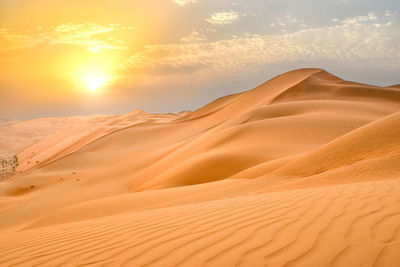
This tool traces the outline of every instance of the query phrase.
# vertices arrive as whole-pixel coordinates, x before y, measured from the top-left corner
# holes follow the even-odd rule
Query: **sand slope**
[[[21,161],[23,162],[25,157],[23,151],[28,148],[44,139],[69,129],[77,127],[80,125],[90,123],[95,123],[107,117],[108,116],[82,116],[53,118],[44,118],[22,121],[8,120],[0,119],[0,180],[10,177],[14,172],[17,162],[15,157],[19,152],[19,164],[21,169]],[[24,153],[30,156],[25,160],[29,162],[28,167],[36,165],[38,160],[33,158],[35,155],[31,148],[30,151]]]
[[[400,92],[397,87],[377,87],[345,81],[320,69],[301,69],[281,75],[250,91],[221,98],[196,111],[177,114],[148,114],[138,110],[122,116],[103,117],[51,136],[25,149],[18,157],[20,163],[14,176],[0,183],[0,266],[64,265],[125,266],[222,266],[399,266],[400,232]]]

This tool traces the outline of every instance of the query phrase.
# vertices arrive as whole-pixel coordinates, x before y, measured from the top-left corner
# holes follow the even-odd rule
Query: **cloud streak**
[[[239,15],[237,12],[233,11],[228,11],[230,12],[220,12],[214,13],[208,18],[205,20],[208,22],[215,25],[222,25],[231,24],[239,20]]]
[[[93,23],[76,24],[70,23],[53,26],[50,30],[40,32],[36,34],[19,34],[13,33],[11,27],[8,25],[3,25],[0,29],[0,51],[12,50],[33,47],[40,44],[52,45],[63,44],[88,48],[89,52],[96,53],[108,50],[114,50],[129,49],[121,44],[122,40],[115,39],[111,36],[112,32],[133,30],[133,27],[127,27],[117,24],[101,25]],[[107,35],[108,39],[103,37]]]

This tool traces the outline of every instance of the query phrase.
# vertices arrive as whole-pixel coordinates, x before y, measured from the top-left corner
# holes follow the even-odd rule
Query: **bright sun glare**
[[[86,76],[86,81],[87,85],[91,91],[96,91],[101,87],[106,85],[106,79],[104,76],[97,73],[91,73]]]

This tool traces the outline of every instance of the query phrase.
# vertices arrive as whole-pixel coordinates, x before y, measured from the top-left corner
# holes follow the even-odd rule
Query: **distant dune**
[[[16,154],[20,153],[29,147],[48,137],[65,130],[76,127],[81,124],[85,124],[98,121],[106,117],[104,116],[75,116],[77,117],[51,118],[44,118],[22,121],[0,119],[0,181],[3,179],[8,177],[13,174],[16,163],[15,158]]]
[[[321,69],[299,69],[281,75],[249,91],[221,98],[195,111],[176,114],[152,114],[136,111],[120,116],[105,116],[70,118],[41,119],[24,122],[0,122],[0,149],[9,153],[17,153],[18,163],[13,176],[0,182],[0,266],[76,266],[80,265],[101,266],[391,266],[400,266],[400,94],[399,86],[380,87],[345,81]]]
[[[0,120],[0,149],[18,153],[22,151],[26,148],[58,132],[75,127],[81,124],[85,124],[89,122],[94,122],[105,116],[75,116],[77,117],[45,118],[21,121]]]

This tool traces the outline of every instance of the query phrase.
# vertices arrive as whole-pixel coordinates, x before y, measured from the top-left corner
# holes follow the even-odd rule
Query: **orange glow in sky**
[[[298,68],[307,67],[323,68],[341,77],[378,85],[399,83],[398,76],[400,69],[400,51],[398,39],[400,10],[396,0],[373,1],[367,6],[360,1],[313,0],[301,1],[253,1],[231,0],[221,1],[199,0],[79,0],[0,0],[0,118],[30,118],[48,116],[123,113],[136,109],[141,109],[151,112],[176,112],[196,109],[218,97],[252,88],[279,74]]]
[[[129,3],[125,1],[96,1],[92,0],[78,1],[60,1],[40,0],[34,1],[22,0],[18,2],[5,0],[0,2],[0,113],[1,117],[7,117],[7,113],[17,116],[22,116],[43,109],[53,110],[57,107],[68,107],[73,110],[75,106],[83,105],[88,91],[96,94],[102,92],[102,98],[96,98],[97,104],[106,104],[112,101],[110,96],[124,98],[116,95],[120,92],[116,88],[122,84],[128,86],[123,82],[133,73],[121,67],[128,58],[136,53],[147,43],[156,41],[163,34],[159,34],[160,23],[164,16],[157,9],[151,12],[157,18],[153,19],[143,15],[143,11],[149,14],[150,6],[136,1]],[[101,112],[93,109],[88,112]],[[171,2],[169,6],[177,6]],[[131,82],[130,86],[135,87]]]

